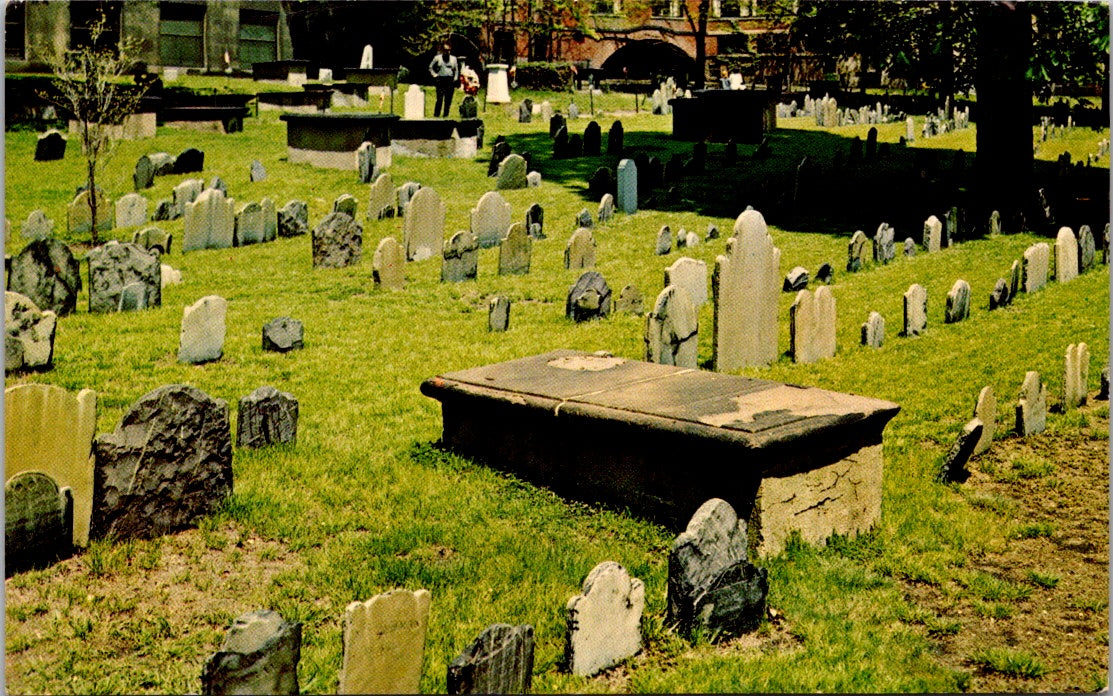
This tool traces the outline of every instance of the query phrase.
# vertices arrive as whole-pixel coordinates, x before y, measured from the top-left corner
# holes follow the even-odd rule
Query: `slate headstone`
[[[298,671],[301,648],[302,623],[289,623],[273,610],[257,610],[239,616],[227,634],[219,652],[214,653],[206,660],[201,674],[202,696],[218,696],[226,694],[299,694]]]
[[[397,207],[397,211],[399,215],[406,215],[409,204],[418,191],[423,187],[419,182],[408,181],[396,189]]]
[[[595,271],[585,271],[569,291],[566,302],[566,317],[573,319],[577,323],[608,316],[611,309],[611,291],[602,275]]]
[[[203,171],[204,159],[204,152],[194,148],[188,148],[176,156],[173,167],[173,173],[179,174]]]
[[[740,214],[735,223],[732,237],[727,241],[725,254],[717,257],[712,282],[715,307],[714,316],[713,363],[716,371],[730,372],[744,366],[770,365],[777,357],[779,276],[780,250],[775,247],[763,217],[758,211],[748,210]]]
[[[52,364],[57,318],[55,313],[49,310],[41,310],[30,298],[15,292],[5,291],[5,372],[16,372],[51,368]]]
[[[970,477],[970,473],[966,467],[967,462],[972,455],[984,431],[984,424],[978,418],[974,418],[966,424],[959,436],[944,460],[939,473],[939,480],[944,483],[963,482]]]
[[[595,263],[595,252],[596,244],[591,230],[587,228],[578,228],[571,236],[564,252],[564,268],[572,270],[593,268]]]
[[[324,218],[312,231],[313,268],[341,268],[358,264],[362,254],[362,227],[350,216],[344,213],[334,212]]]
[[[586,127],[583,136],[583,152],[584,156],[599,156],[601,153],[601,129],[599,125],[596,121],[592,120]]]
[[[526,212],[525,223],[527,231],[532,238],[537,239],[542,239],[546,238],[543,230],[544,224],[544,208],[537,203],[532,203]]]
[[[687,290],[681,285],[667,285],[658,296],[653,309],[646,317],[645,339],[646,349],[646,361],[656,363],[694,369],[698,367],[698,312]]]
[[[781,290],[785,292],[802,290],[808,288],[809,278],[808,270],[800,266],[796,266],[785,275]]]
[[[51,129],[37,138],[34,161],[49,161],[60,160],[64,158],[67,144],[67,138],[59,131],[55,129]]]
[[[478,114],[478,105],[473,95],[466,95],[461,102],[458,108],[459,114],[461,119],[475,119]]]
[[[574,222],[574,226],[579,227],[592,228],[594,225],[593,219],[590,212],[587,208],[583,208],[576,216]]]
[[[133,178],[133,185],[135,190],[143,190],[153,186],[155,175],[155,167],[148,155],[142,155],[137,161],[134,169]]]
[[[886,223],[882,223],[876,231],[873,241],[873,258],[875,262],[882,264],[887,264],[895,258],[895,230]]]
[[[1008,305],[1011,299],[1009,292],[1009,285],[1003,278],[999,278],[996,282],[993,290],[990,295],[989,302],[989,309],[992,310],[1000,307],[1004,307]]]
[[[474,280],[477,276],[478,250],[478,243],[474,235],[466,231],[457,231],[444,246],[441,278],[441,282],[459,282],[467,280]]]
[[[1020,396],[1016,409],[1016,431],[1018,435],[1026,436],[1042,432],[1046,429],[1047,401],[1046,387],[1040,378],[1039,373],[1035,371],[1027,371],[1021,387]]]
[[[829,285],[834,283],[834,273],[833,268],[830,263],[823,262],[819,267],[816,272],[815,278],[817,282],[823,283]]]
[[[530,123],[532,119],[532,102],[527,98],[519,105],[518,114],[518,123]]]
[[[526,625],[493,624],[484,630],[476,640],[449,664],[447,676],[447,690],[449,694],[523,694],[528,692],[531,685],[534,656],[534,643],[533,626]]]
[[[374,144],[366,141],[359,146],[356,152],[358,176],[360,183],[371,183],[374,179],[377,172],[377,153]]]
[[[607,155],[612,156],[621,156],[624,149],[624,129],[621,121],[616,119],[612,124],[608,134],[607,149]]]
[[[237,435],[236,446],[242,448],[260,448],[275,444],[296,443],[299,412],[298,400],[289,393],[279,391],[271,386],[260,386],[250,394],[240,399],[237,416]]]
[[[308,207],[305,201],[295,199],[287,202],[282,208],[277,211],[277,235],[283,237],[301,236],[308,233]]]
[[[154,176],[163,176],[175,173],[176,161],[176,157],[164,152],[160,152],[147,155],[154,170]]]
[[[374,284],[378,287],[390,290],[403,290],[405,285],[404,269],[406,261],[405,249],[393,237],[387,236],[380,241],[373,255],[372,267]]]
[[[903,295],[903,306],[904,326],[903,335],[908,336],[920,335],[927,328],[927,290],[919,284],[913,284]]]
[[[964,320],[969,317],[970,307],[970,298],[971,290],[967,281],[960,279],[955,281],[947,296],[945,314],[945,323],[955,323]]]
[[[273,319],[262,327],[262,347],[264,351],[285,352],[304,348],[304,328],[302,322],[287,316]]]
[[[628,215],[636,213],[638,204],[638,171],[637,166],[632,159],[624,159],[619,162],[617,173],[616,196],[616,203],[619,210]]]
[[[428,590],[420,589],[416,591],[396,590],[375,596],[365,602],[351,602],[345,610],[343,633],[343,660],[339,678],[338,694],[397,694],[418,693],[431,598]]]
[[[344,213],[356,220],[357,212],[358,203],[353,195],[345,193],[335,199],[332,208],[332,212],[337,213]]]
[[[511,303],[509,297],[502,295],[498,295],[490,298],[488,304],[488,330],[492,332],[505,332],[509,327],[509,319]]]
[[[856,272],[862,269],[864,265],[866,257],[866,250],[869,242],[864,232],[857,230],[852,236],[848,246],[848,259],[846,269],[849,272]]]
[[[511,154],[511,147],[501,135],[492,144],[492,155],[488,165],[487,177],[492,177],[496,175],[503,160]]]
[[[5,485],[5,518],[6,526],[4,556],[6,576],[28,568],[42,567],[60,558],[67,557],[72,553],[73,539],[73,496],[70,488],[62,488],[47,474],[36,471],[24,471],[9,478]]]
[[[1022,287],[1023,267],[1020,260],[1014,260],[1010,268],[1009,289],[1008,300],[1010,304],[1018,295]]]
[[[642,647],[640,625],[644,602],[644,586],[642,581],[631,577],[623,566],[613,561],[605,561],[594,568],[583,582],[583,593],[570,599],[567,605],[567,626],[565,660],[572,674],[579,676],[591,676],[636,654]]]
[[[149,253],[141,246],[131,243],[119,243],[114,239],[92,250],[87,254],[89,282],[89,313],[118,312],[123,288],[138,282],[143,288],[143,307],[161,307],[161,266],[158,256]]]
[[[526,163],[523,157],[517,154],[510,154],[499,163],[496,184],[496,189],[503,190],[527,188],[528,184],[527,179]]]
[[[1078,260],[1079,274],[1084,273],[1090,269],[1094,264],[1096,256],[1096,244],[1091,230],[1088,225],[1082,225],[1079,231],[1078,238]]]
[[[54,238],[48,238],[29,243],[22,251],[13,258],[7,280],[7,289],[25,296],[43,311],[50,311],[60,316],[68,315],[76,309],[77,295],[82,286],[79,264],[66,244]]]

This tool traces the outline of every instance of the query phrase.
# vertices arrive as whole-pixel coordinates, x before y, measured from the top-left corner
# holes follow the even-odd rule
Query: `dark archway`
[[[631,41],[620,47],[603,62],[602,69],[605,77],[616,79],[653,79],[673,77],[679,86],[685,87],[696,68],[695,61],[683,49],[661,40],[649,39]]]

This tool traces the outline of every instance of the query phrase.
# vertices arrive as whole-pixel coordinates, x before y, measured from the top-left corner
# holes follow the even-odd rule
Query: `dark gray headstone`
[[[499,170],[499,166],[506,157],[513,153],[511,147],[505,140],[496,140],[492,147],[492,155],[488,165],[488,171],[487,175],[490,177],[496,176]]]
[[[593,199],[600,199],[605,193],[615,193],[614,177],[610,168],[605,166],[597,168],[588,181],[588,188],[589,196]]]
[[[299,408],[298,400],[289,393],[279,391],[272,386],[261,386],[248,395],[240,399],[237,420],[237,447],[246,448],[258,448],[275,444],[296,443]]]
[[[477,275],[478,253],[478,242],[474,234],[468,231],[457,231],[443,247],[443,260],[441,276],[441,282],[458,282],[475,279]]]
[[[181,216],[181,212],[176,209],[171,199],[164,199],[159,201],[152,216],[152,221],[168,221]]]
[[[950,450],[943,463],[939,474],[939,480],[945,483],[956,482],[960,483],[966,480],[970,474],[966,467],[967,462],[973,453],[982,433],[984,425],[980,419],[974,418],[965,425],[957,440]]]
[[[284,237],[300,236],[308,233],[308,207],[305,201],[298,200],[291,200],[277,211],[278,227],[277,231],[279,236]]]
[[[51,310],[60,317],[75,312],[77,295],[82,286],[79,264],[65,243],[53,238],[48,238],[31,242],[12,260],[7,289],[26,296],[42,311]]]
[[[989,303],[989,309],[991,310],[1009,305],[1011,300],[1009,286],[1005,279],[998,279],[995,284],[994,289],[990,294]]]
[[[142,307],[131,306],[133,309],[161,306],[161,264],[158,256],[150,253],[141,246],[133,243],[120,243],[115,240],[110,241],[90,251],[88,255],[89,291],[89,312],[96,313],[122,311],[124,288],[137,283],[145,289],[142,293]],[[126,304],[133,305],[137,303],[129,300]]]
[[[303,348],[304,328],[301,321],[285,316],[271,320],[262,327],[262,347],[263,351],[284,352]]]
[[[503,332],[509,329],[509,319],[511,304],[510,299],[502,295],[490,297],[488,305],[488,330],[494,332]]]
[[[38,137],[35,153],[34,157],[35,161],[50,161],[63,159],[66,151],[67,140],[58,130],[51,130]]]
[[[834,283],[834,273],[832,265],[829,263],[824,262],[817,270],[815,276],[816,281],[829,285]]]
[[[577,133],[569,134],[568,143],[568,148],[566,156],[575,158],[580,157],[583,153],[583,146],[582,135]]]
[[[462,100],[458,108],[461,119],[473,119],[477,117],[478,109],[475,97],[471,95],[467,95]]]
[[[205,661],[201,676],[201,693],[205,696],[222,696],[226,694],[299,694],[297,669],[300,656],[302,624],[286,622],[278,613],[270,610],[258,610],[239,616],[229,631],[220,651],[213,654]]]
[[[145,284],[138,282],[134,282],[126,285],[121,289],[117,309],[118,312],[135,311],[145,309],[148,307],[147,301],[148,289]]]
[[[1094,264],[1096,255],[1096,244],[1091,230],[1088,225],[1082,225],[1080,229],[1077,240],[1079,272],[1083,273],[1090,269]]]
[[[872,127],[868,130],[865,151],[865,155],[868,160],[871,160],[875,158],[877,153],[877,141],[878,133],[876,127]]]
[[[797,266],[790,270],[788,274],[784,278],[782,290],[786,292],[803,290],[807,288],[809,280],[809,275],[807,269]]]
[[[332,212],[314,228],[312,234],[313,266],[325,268],[341,268],[359,263],[362,252],[362,228],[352,216],[339,212]]]
[[[556,132],[553,139],[553,159],[560,159],[569,157],[569,136],[566,127],[562,125]]]
[[[506,624],[495,624],[490,626],[462,653],[449,664],[447,678],[448,694],[523,694],[528,692],[531,685],[534,654],[533,626],[527,625],[513,626]]]
[[[566,123],[564,118],[560,113],[556,113],[550,118],[549,125],[549,134],[551,138],[555,138],[560,128],[566,128]]]
[[[583,152],[584,156],[599,156],[601,153],[601,129],[599,125],[596,121],[592,120],[586,127],[583,136]]]
[[[1109,366],[1107,362],[1101,373],[1099,391],[1095,398],[1098,400],[1109,400],[1109,390],[1110,386],[1109,375]]]
[[[530,123],[532,119],[532,101],[527,98],[520,104],[518,112],[518,123]]]
[[[609,131],[607,147],[607,154],[614,156],[621,156],[624,148],[624,129],[621,121],[616,120],[612,125]]]
[[[168,153],[162,152],[147,155],[151,162],[154,168],[154,172],[155,176],[163,176],[173,174],[175,170],[176,158]]]
[[[5,517],[6,527],[4,560],[6,576],[27,568],[45,565],[72,552],[73,498],[70,487],[60,488],[50,476],[36,471],[24,471],[7,481],[5,487]]]
[[[713,239],[717,239],[720,237],[720,233],[718,227],[712,223],[709,222],[707,232],[704,239],[708,241]]]
[[[259,160],[256,159],[251,162],[249,174],[250,178],[250,181],[255,182],[265,180],[267,176],[267,173],[263,165]]]
[[[149,188],[154,185],[155,171],[154,165],[151,160],[147,155],[143,155],[137,161],[133,175],[133,184],[136,191]]]
[[[194,148],[188,148],[178,155],[173,166],[173,173],[179,174],[203,171],[204,159],[204,152]]]
[[[578,213],[574,222],[575,227],[593,228],[593,219],[590,212],[586,207]]]
[[[536,239],[542,239],[546,238],[544,232],[544,210],[540,204],[534,203],[527,209],[525,221],[527,234]]]
[[[94,493],[90,538],[148,538],[177,531],[193,525],[198,518],[215,512],[232,490],[232,461],[231,438],[227,404],[187,385],[166,385],[146,394],[131,406],[113,433],[99,435],[94,442]]]
[[[566,302],[566,316],[578,322],[604,317],[610,314],[611,306],[611,290],[602,275],[595,271],[585,271],[569,291]]]

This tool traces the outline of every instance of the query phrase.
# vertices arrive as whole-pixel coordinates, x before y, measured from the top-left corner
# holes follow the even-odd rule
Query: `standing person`
[[[430,73],[434,79],[436,91],[436,99],[434,111],[434,117],[448,117],[454,90],[459,76],[458,59],[450,54],[450,44],[446,42],[442,45],[440,54],[435,55],[429,67]]]

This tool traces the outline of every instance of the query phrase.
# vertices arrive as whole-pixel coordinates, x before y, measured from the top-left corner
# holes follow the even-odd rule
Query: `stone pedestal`
[[[509,91],[507,70],[508,66],[505,64],[488,64],[486,102],[503,104],[511,102]]]

